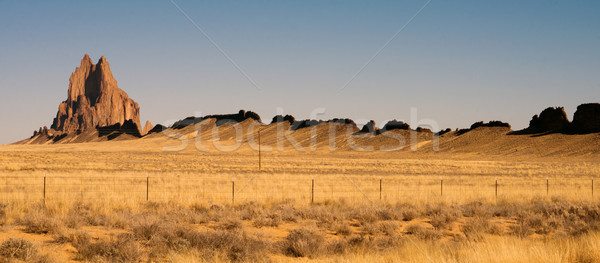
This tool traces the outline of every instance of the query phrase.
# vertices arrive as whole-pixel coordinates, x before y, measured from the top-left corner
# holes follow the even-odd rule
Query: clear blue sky
[[[550,106],[565,106],[570,119],[577,105],[588,102],[600,102],[600,1],[448,1],[434,0],[341,92],[337,92],[427,1],[175,1],[260,87],[260,92],[168,1],[0,1],[0,117],[3,127],[0,132],[0,144],[13,142],[30,136],[33,130],[44,125],[50,126],[60,102],[66,98],[69,77],[86,52],[96,61],[106,55],[119,86],[140,104],[142,121],[165,123],[195,114],[232,113],[242,108],[256,111],[267,121],[276,114],[276,106],[299,118],[308,118],[313,109],[324,106],[326,114],[320,118],[347,117],[358,119],[374,119],[379,125],[390,119],[408,120],[411,107],[416,107],[420,118],[434,119],[443,127],[467,127],[475,121],[500,120],[510,122],[515,130],[526,127],[531,116]]]

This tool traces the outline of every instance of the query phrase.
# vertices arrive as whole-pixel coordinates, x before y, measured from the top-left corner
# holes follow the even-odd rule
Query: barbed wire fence
[[[408,175],[320,175],[298,174],[212,175],[174,174],[157,172],[139,173],[124,173],[120,174],[91,176],[87,175],[55,175],[51,173],[41,173],[37,175],[16,175],[6,174],[0,175],[0,202],[54,201],[59,200],[100,201],[117,201],[121,200],[166,202],[171,201],[191,202],[232,203],[254,201],[272,201],[293,200],[300,203],[315,203],[333,201],[364,202],[364,193],[372,200],[378,200],[382,202],[455,201],[497,200],[515,198],[552,197],[562,197],[578,200],[595,200],[594,185],[598,182],[592,177],[549,177],[489,176],[459,175],[430,176]],[[358,190],[345,178],[349,178],[361,188],[362,192]]]

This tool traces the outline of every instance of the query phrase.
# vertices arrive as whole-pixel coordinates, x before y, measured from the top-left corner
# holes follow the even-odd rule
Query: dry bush
[[[270,214],[256,218],[253,223],[253,226],[259,228],[267,226],[268,227],[277,227],[282,222],[282,218],[280,214],[274,213],[270,213]]]
[[[416,218],[420,216],[420,214],[417,208],[410,206],[408,207],[406,207],[401,210],[402,220],[405,221],[411,221]]]
[[[488,218],[492,216],[495,212],[495,207],[494,207],[490,205],[485,205],[481,202],[479,201],[475,201],[462,205],[461,208],[461,212],[463,216],[468,217],[481,217]]]
[[[35,209],[27,213],[22,219],[18,220],[21,225],[25,226],[25,232],[39,234],[53,233],[59,228],[61,224],[57,218],[49,213],[42,209]]]
[[[538,234],[548,234],[555,230],[560,225],[560,221],[552,220],[548,217],[542,214],[529,211],[522,211],[520,216],[517,218],[518,223],[528,227],[532,231]]]
[[[518,222],[518,223],[509,227],[511,231],[512,234],[521,238],[525,238],[532,234],[534,232],[529,225],[524,222]]]
[[[7,222],[7,212],[8,204],[4,203],[0,203],[0,226],[4,226]]]
[[[317,257],[322,254],[325,247],[325,236],[315,228],[304,227],[299,229],[293,230],[290,232],[283,244],[284,253],[291,256],[298,257],[306,257],[313,258]]]
[[[220,227],[224,229],[232,231],[235,230],[240,230],[243,228],[243,224],[242,220],[235,218],[233,218],[229,217],[222,220],[221,224],[220,222]]]
[[[334,223],[331,230],[335,232],[337,236],[338,235],[347,236],[351,234],[352,234],[352,230],[349,225],[343,222]]]
[[[351,247],[347,240],[343,239],[334,239],[327,243],[327,244],[325,249],[324,249],[327,254],[335,254],[339,255],[348,253]]]
[[[397,231],[399,227],[395,222],[387,221],[383,221],[385,222],[379,222],[378,227],[379,225],[379,231],[387,236],[396,236],[398,235]]]
[[[36,257],[37,253],[37,248],[31,242],[24,239],[16,238],[10,238],[0,244],[0,256],[9,262],[15,259],[26,261],[29,261]]]
[[[264,208],[256,202],[255,201],[251,201],[240,205],[236,207],[236,209],[242,220],[251,220],[264,217],[265,213]]]
[[[263,238],[259,237],[250,237],[240,231],[234,232],[219,230],[215,231],[205,231],[203,232],[195,231],[187,233],[184,238],[189,242],[190,246],[196,249],[202,254],[205,259],[213,259],[221,255],[225,256],[228,261],[259,261],[266,258],[266,254],[269,252],[268,248],[270,243]]]
[[[503,230],[500,225],[496,224],[490,222],[488,218],[479,216],[478,216],[467,219],[461,227],[461,230],[468,240],[475,241],[482,241],[484,237],[484,234],[502,234]]]
[[[440,239],[443,235],[440,231],[435,229],[429,228],[421,224],[415,223],[411,223],[413,224],[410,224],[406,227],[405,232],[423,240],[429,240],[431,241]]]
[[[73,228],[77,228],[83,225],[95,226],[104,225],[106,222],[106,218],[102,216],[96,211],[95,212],[90,204],[85,204],[77,201],[69,211],[66,218],[65,222],[68,227]]]
[[[380,230],[377,224],[372,222],[360,222],[360,226],[364,232],[370,235],[376,235],[379,231]]]
[[[430,223],[434,228],[439,229],[446,229],[461,216],[460,210],[453,207],[449,207],[442,205],[440,205],[435,207],[431,207],[427,209],[426,213],[430,218]]]
[[[116,239],[102,240],[96,242],[92,241],[89,235],[82,234],[76,237],[72,244],[77,250],[77,260],[96,261],[123,262],[136,262],[140,260],[142,256],[142,253],[138,245],[131,234],[121,234]]]

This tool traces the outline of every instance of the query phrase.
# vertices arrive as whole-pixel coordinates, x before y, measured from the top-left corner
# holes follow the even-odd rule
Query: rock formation
[[[388,122],[387,122],[382,129],[386,131],[395,130],[406,130],[410,129],[410,128],[409,124],[403,122],[403,121],[392,120]]]
[[[128,134],[137,137],[142,137],[137,124],[132,120],[126,120],[123,124],[119,123],[107,126],[99,127],[95,128],[98,130],[99,136],[103,136],[111,134],[114,136],[124,134]]]
[[[596,132],[600,131],[600,103],[589,103],[587,104],[583,104],[578,106],[576,111],[574,115],[573,121],[571,124],[571,131],[578,133],[585,133]]]
[[[363,126],[359,133],[371,133],[375,134],[377,131],[376,125],[374,120],[371,120]]]
[[[154,126],[152,125],[150,121],[147,121],[145,124],[143,129],[142,130],[142,135],[146,135],[147,134],[152,130]]]
[[[94,65],[87,53],[81,61],[81,65],[71,74],[67,99],[59,105],[58,113],[52,124],[51,129],[55,130],[58,134],[70,134],[100,127],[108,127],[116,124],[123,125],[126,121],[130,121],[138,130],[137,134],[141,130],[140,119],[140,112],[138,104],[134,101],[122,90],[118,88],[117,83],[112,74],[109,65],[105,57],[101,57],[97,64]]]
[[[211,118],[216,119],[217,124],[221,124],[221,123],[233,121],[234,122],[241,122],[247,119],[253,119],[256,121],[261,122],[261,118],[257,113],[250,111],[241,110],[236,114],[226,114],[208,115],[201,117],[188,117],[182,120],[175,122],[170,128],[177,129],[181,129],[190,125],[198,123],[206,119]]]
[[[271,122],[271,124],[287,121],[288,122],[291,124],[295,122],[295,117],[294,117],[291,115],[287,115],[283,116],[281,115],[278,115],[274,116]]]
[[[150,131],[149,130],[147,134],[159,133],[165,130],[167,130],[167,127],[164,126],[160,124],[155,125]]]
[[[531,132],[535,132],[558,131],[563,130],[569,126],[569,121],[563,107],[549,107],[542,111],[539,116],[534,114],[527,130]]]

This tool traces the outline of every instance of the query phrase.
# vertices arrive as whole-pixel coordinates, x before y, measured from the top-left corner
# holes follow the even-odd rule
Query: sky
[[[261,1],[8,1],[0,0],[0,117],[3,127],[0,131],[0,144],[11,143],[29,137],[39,126],[50,126],[60,103],[66,99],[69,77],[86,52],[95,62],[102,56],[106,57],[119,86],[140,105],[142,122],[168,124],[188,116],[236,112],[240,109],[256,111],[267,124],[279,109],[300,119],[309,118],[316,108],[325,113],[315,117],[321,119],[347,117],[363,123],[372,118],[380,127],[390,119],[409,121],[412,107],[417,110],[417,119],[432,119],[442,128],[465,128],[478,121],[500,120],[510,123],[514,130],[525,128],[532,116],[551,106],[564,106],[570,120],[578,104],[600,101],[600,1],[449,1],[433,0],[387,1]]]

